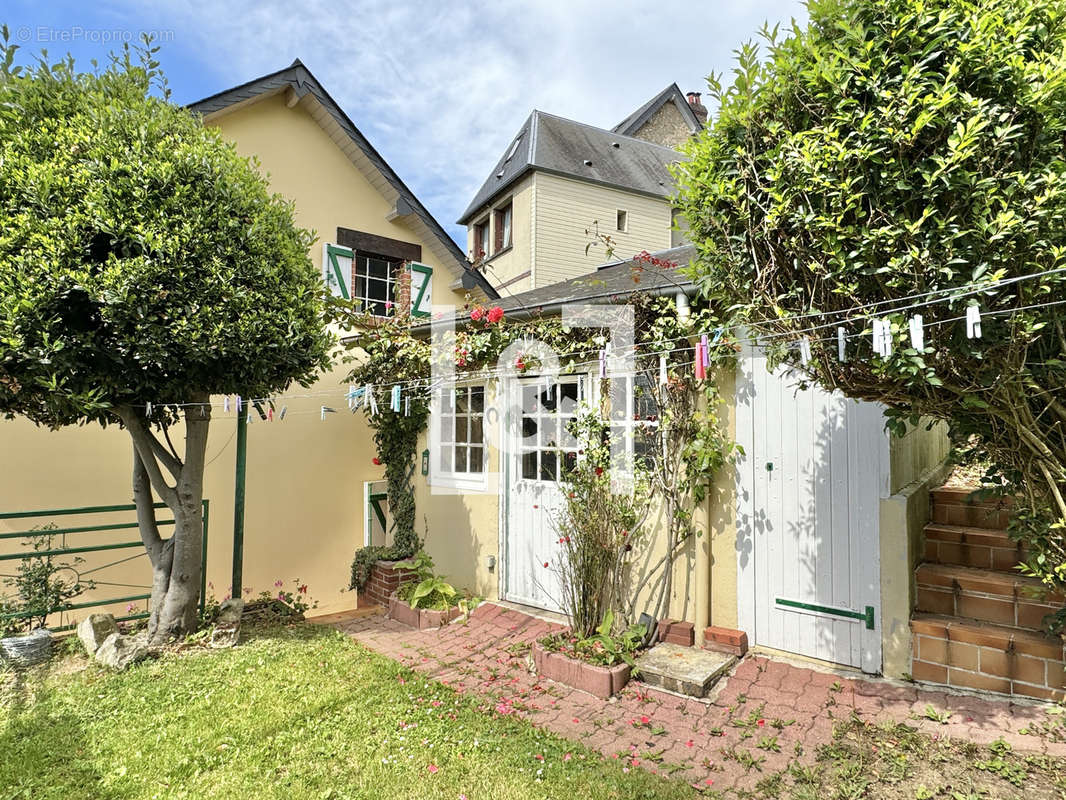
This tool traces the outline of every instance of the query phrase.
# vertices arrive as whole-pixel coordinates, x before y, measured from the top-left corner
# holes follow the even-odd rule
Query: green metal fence
[[[145,547],[139,537],[133,541],[114,542],[92,545],[65,546],[66,536],[70,534],[84,534],[139,529],[136,520],[101,524],[25,530],[0,533],[0,541],[46,535],[63,535],[64,547],[45,550],[9,553],[0,553],[0,562],[25,561],[36,557],[73,555]],[[134,504],[10,512],[0,512],[0,520],[35,519],[61,516],[106,515],[137,511]],[[54,609],[54,613],[125,603],[151,600],[150,586],[143,586],[148,592],[76,603],[68,603]],[[200,612],[203,612],[205,602],[209,515],[209,500],[203,499],[202,504],[203,534],[200,603]],[[149,611],[116,617],[119,622],[147,618]],[[121,559],[86,571],[85,575],[131,560]],[[168,527],[176,524],[173,519],[158,520],[159,527]],[[74,628],[73,623],[52,628],[57,631]],[[28,611],[9,616],[36,616],[36,612]],[[164,503],[155,503],[154,509],[166,508]],[[131,558],[147,557],[147,553],[143,552]]]

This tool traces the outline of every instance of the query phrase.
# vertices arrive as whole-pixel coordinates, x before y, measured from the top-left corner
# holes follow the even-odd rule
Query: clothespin
[[[391,408],[392,412],[400,412],[401,389],[398,384],[392,387]]]
[[[663,386],[667,385],[668,381],[667,362],[667,358],[665,354],[660,354],[659,361],[659,384]]]
[[[978,305],[968,305],[966,311],[966,326],[967,338],[981,338],[982,334],[981,327],[981,317]]]
[[[809,363],[811,356],[809,337],[805,336],[800,339],[799,346],[800,358],[802,365],[806,366]]]
[[[282,406],[279,416],[279,420],[284,420],[285,417],[287,412],[287,406]]]
[[[410,397],[409,395],[404,398],[405,412],[404,410],[405,416],[410,416]]]
[[[701,335],[701,344],[703,365],[705,368],[709,366],[709,349],[708,338],[706,334]]]
[[[335,409],[324,405],[321,408],[321,420],[325,420],[327,413],[336,413]]]
[[[371,399],[373,395],[373,388],[371,384],[367,384],[361,389],[363,403],[364,407],[370,409]]]
[[[842,327],[837,327],[837,336],[838,360],[843,364],[846,360],[846,354],[845,350],[846,346],[846,338],[845,329]]]
[[[714,335],[711,344],[717,344],[721,338],[723,331],[723,327],[718,327],[713,330]]]
[[[242,399],[238,394],[236,397],[236,413],[240,415],[242,408]]]
[[[206,404],[200,404],[200,409],[201,417],[206,417]]]
[[[703,346],[702,341],[696,343],[695,350],[695,355],[694,359],[695,365],[695,377],[700,380],[706,379],[706,366],[704,361]]]
[[[145,411],[145,416],[150,417],[152,413],[152,409],[153,407],[151,402],[146,402]]]
[[[269,407],[267,413],[267,417],[268,421],[273,421],[273,407]]]
[[[909,321],[909,328],[911,344],[914,349],[920,351],[924,350],[924,336],[923,317],[919,314],[914,314]]]
[[[606,377],[607,371],[607,359],[605,350],[601,349],[599,352],[599,377],[602,379]]]
[[[873,319],[873,350],[883,358],[886,358],[892,354],[893,346],[890,323],[886,318],[885,320]]]
[[[252,411],[248,411],[246,417],[246,421],[249,425],[253,422],[253,416],[251,412]]]
[[[373,417],[378,414],[378,408],[372,385],[366,386],[367,392],[367,397],[369,405],[370,413]]]
[[[225,395],[223,405],[224,409],[224,413],[229,413],[230,409],[230,399],[228,395]]]
[[[356,400],[359,394],[354,387],[350,386],[345,396],[348,402],[348,406],[351,411],[356,407]]]

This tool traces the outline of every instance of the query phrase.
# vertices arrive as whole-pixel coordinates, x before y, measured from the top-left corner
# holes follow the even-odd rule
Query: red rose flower
[[[381,460],[377,457],[373,457],[372,459],[372,463],[376,466],[380,466],[381,464]]]
[[[504,312],[502,308],[498,306],[495,306],[488,311],[487,319],[489,323],[494,324],[499,322],[504,316]]]
[[[470,315],[471,320],[476,322],[481,320],[484,315],[483,309],[479,307],[475,307]]]
[[[602,476],[603,472],[603,468],[598,466],[596,467],[595,468],[595,473],[597,477]]]

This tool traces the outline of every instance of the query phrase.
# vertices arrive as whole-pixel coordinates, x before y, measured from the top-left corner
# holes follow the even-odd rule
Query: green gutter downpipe
[[[236,454],[234,504],[234,519],[231,594],[232,598],[240,598],[244,595],[242,586],[245,502],[246,457],[247,445],[247,408],[237,414]]]

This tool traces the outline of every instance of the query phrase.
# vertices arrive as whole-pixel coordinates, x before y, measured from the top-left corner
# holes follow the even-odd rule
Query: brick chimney
[[[703,124],[707,123],[708,115],[708,109],[701,103],[700,98],[701,94],[697,92],[687,92],[687,99],[691,109],[699,121]]]

